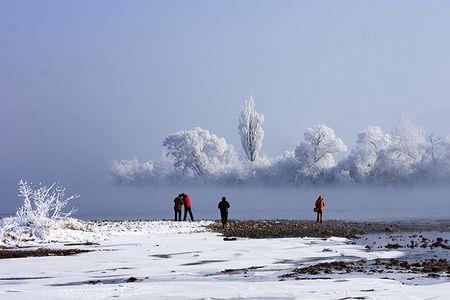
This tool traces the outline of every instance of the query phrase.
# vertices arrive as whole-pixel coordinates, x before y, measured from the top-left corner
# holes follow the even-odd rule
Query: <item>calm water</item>
[[[389,188],[313,188],[309,189],[295,188],[220,187],[170,187],[166,186],[156,187],[138,187],[116,186],[110,183],[102,183],[89,188],[81,187],[75,190],[81,194],[81,198],[73,201],[73,205],[78,209],[76,216],[85,219],[169,219],[173,217],[173,199],[178,193],[185,192],[190,194],[193,206],[193,210],[195,218],[218,218],[217,204],[223,194],[229,199],[231,205],[230,218],[237,219],[314,219],[313,209],[314,202],[319,194],[324,194],[327,206],[325,214],[326,218],[353,220],[385,220],[408,219],[448,219],[450,214],[450,187],[433,187],[419,188],[415,187]],[[1,203],[1,216],[12,214],[20,203],[19,199],[12,199]]]

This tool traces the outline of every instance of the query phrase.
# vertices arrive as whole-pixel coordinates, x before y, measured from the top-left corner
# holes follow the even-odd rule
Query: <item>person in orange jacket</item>
[[[323,213],[325,205],[324,197],[321,194],[316,201],[315,203],[315,207],[314,211],[317,213],[317,222],[318,222],[322,223],[323,219]]]
[[[190,217],[191,221],[194,221],[194,217],[193,216],[191,203],[190,198],[188,194],[183,193],[182,195],[183,195],[184,214],[184,216],[183,220],[186,221],[187,213],[189,212]]]

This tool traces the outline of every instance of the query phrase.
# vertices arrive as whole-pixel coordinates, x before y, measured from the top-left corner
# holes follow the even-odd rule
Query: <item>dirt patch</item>
[[[223,229],[215,223],[208,226],[214,231],[223,233],[227,237],[231,237],[233,236],[251,238],[271,238],[294,237],[302,237],[306,236],[311,237],[324,237],[335,236],[354,237],[358,234],[362,234],[364,232],[356,228],[345,222],[337,221],[327,221],[323,223],[318,223],[310,221],[303,221],[282,220],[278,221],[233,221],[228,223],[225,229]]]
[[[208,226],[210,230],[221,233],[227,237],[266,238],[301,237],[320,237],[324,238],[334,236],[339,237],[354,238],[361,235],[369,233],[413,232],[422,231],[450,231],[450,221],[434,221],[398,222],[394,223],[384,222],[352,222],[333,220],[326,221],[322,223],[318,223],[313,221],[299,220],[261,220],[255,221],[251,220],[249,221],[230,221],[224,230],[219,222],[214,223]]]
[[[96,245],[94,246],[100,245],[99,243],[89,242],[83,242],[81,243],[65,243],[64,246],[91,246]]]
[[[188,266],[201,265],[213,263],[226,262],[229,260],[199,260],[201,261],[193,262],[189,263],[181,264],[181,266]]]
[[[33,250],[10,250],[12,249],[7,250],[3,249],[0,250],[0,259],[22,258],[27,257],[33,257],[56,256],[66,256],[89,252],[92,250],[70,249],[54,249],[40,248]]]
[[[377,259],[373,261],[360,260],[356,261],[338,261],[322,263],[294,269],[291,273],[281,275],[280,278],[297,278],[303,275],[341,274],[358,272],[359,273],[390,273],[394,272],[403,273],[408,273],[425,274],[429,277],[434,278],[439,278],[443,276],[450,276],[450,261],[443,259],[428,259],[412,263],[403,260],[393,259]]]
[[[28,280],[45,279],[49,279],[54,277],[44,276],[38,276],[36,277],[8,277],[0,278],[0,281],[15,281]]]
[[[201,251],[191,251],[189,252],[179,252],[175,253],[161,254],[150,255],[150,257],[160,258],[163,259],[167,259],[171,258],[176,255],[181,255],[194,253],[201,253]]]
[[[135,282],[139,282],[142,281],[142,280],[132,276],[133,277],[130,277],[125,281],[129,283]]]
[[[212,275],[230,275],[241,274],[246,274],[251,271],[254,270],[260,269],[266,267],[264,266],[253,266],[251,267],[239,269],[226,269]]]
[[[84,281],[80,281],[63,283],[50,284],[49,286],[60,287],[77,286],[86,285],[95,285],[99,284],[106,285],[114,284],[131,283],[135,283],[144,281],[144,279],[137,278],[137,277],[132,276],[127,278],[125,277],[121,278],[109,279],[101,279],[103,280],[96,279]],[[148,280],[148,277],[144,278]]]

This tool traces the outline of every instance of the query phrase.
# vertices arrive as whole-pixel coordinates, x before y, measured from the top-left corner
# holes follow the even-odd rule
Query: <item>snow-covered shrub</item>
[[[34,186],[20,179],[19,186],[19,197],[23,200],[23,204],[17,211],[15,216],[4,218],[0,224],[0,244],[5,244],[9,246],[14,246],[29,242],[34,243],[50,242],[55,240],[64,241],[73,241],[74,238],[83,236],[72,232],[84,231],[85,232],[91,230],[82,223],[71,217],[75,211],[73,208],[68,210],[66,209],[70,201],[79,197],[79,195],[65,196],[65,188],[55,183],[49,186]]]
[[[255,104],[252,96],[246,99],[244,107],[242,107],[239,119],[238,131],[240,135],[242,148],[247,159],[252,162],[256,160],[262,146],[262,142],[264,137],[264,131],[263,127],[264,119],[264,115],[260,113],[255,110]]]
[[[41,186],[35,187],[27,182],[20,179],[19,186],[19,197],[23,199],[23,205],[16,212],[17,222],[25,225],[32,224],[39,226],[47,226],[47,224],[62,220],[67,219],[76,211],[73,208],[66,212],[63,211],[71,200],[79,197],[79,195],[73,195],[65,198],[65,188],[55,183],[49,186]]]
[[[318,125],[306,129],[304,133],[304,141],[295,149],[295,156],[299,163],[299,168],[296,180],[300,182],[315,182],[319,175],[325,171],[329,170],[336,166],[335,155],[339,153],[347,151],[347,147],[341,139],[336,137],[334,131],[330,127],[323,125]]]

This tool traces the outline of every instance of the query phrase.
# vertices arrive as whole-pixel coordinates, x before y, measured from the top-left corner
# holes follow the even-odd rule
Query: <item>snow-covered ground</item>
[[[366,275],[334,276],[330,279],[296,280],[279,281],[279,275],[287,273],[297,266],[339,259],[368,259],[401,257],[402,251],[369,251],[342,238],[317,239],[313,238],[252,239],[239,239],[235,241],[226,241],[218,234],[203,231],[203,227],[207,222],[135,222],[110,222],[89,224],[97,234],[107,237],[100,245],[82,246],[70,246],[94,251],[73,256],[8,259],[0,260],[0,299],[102,299],[118,297],[128,299],[340,299],[351,297],[366,297],[370,299],[422,299],[426,298],[447,299],[450,294],[450,282],[436,284],[408,285],[396,280]],[[52,243],[51,247],[68,248],[62,244]],[[138,282],[126,282],[131,277],[137,278]]]

